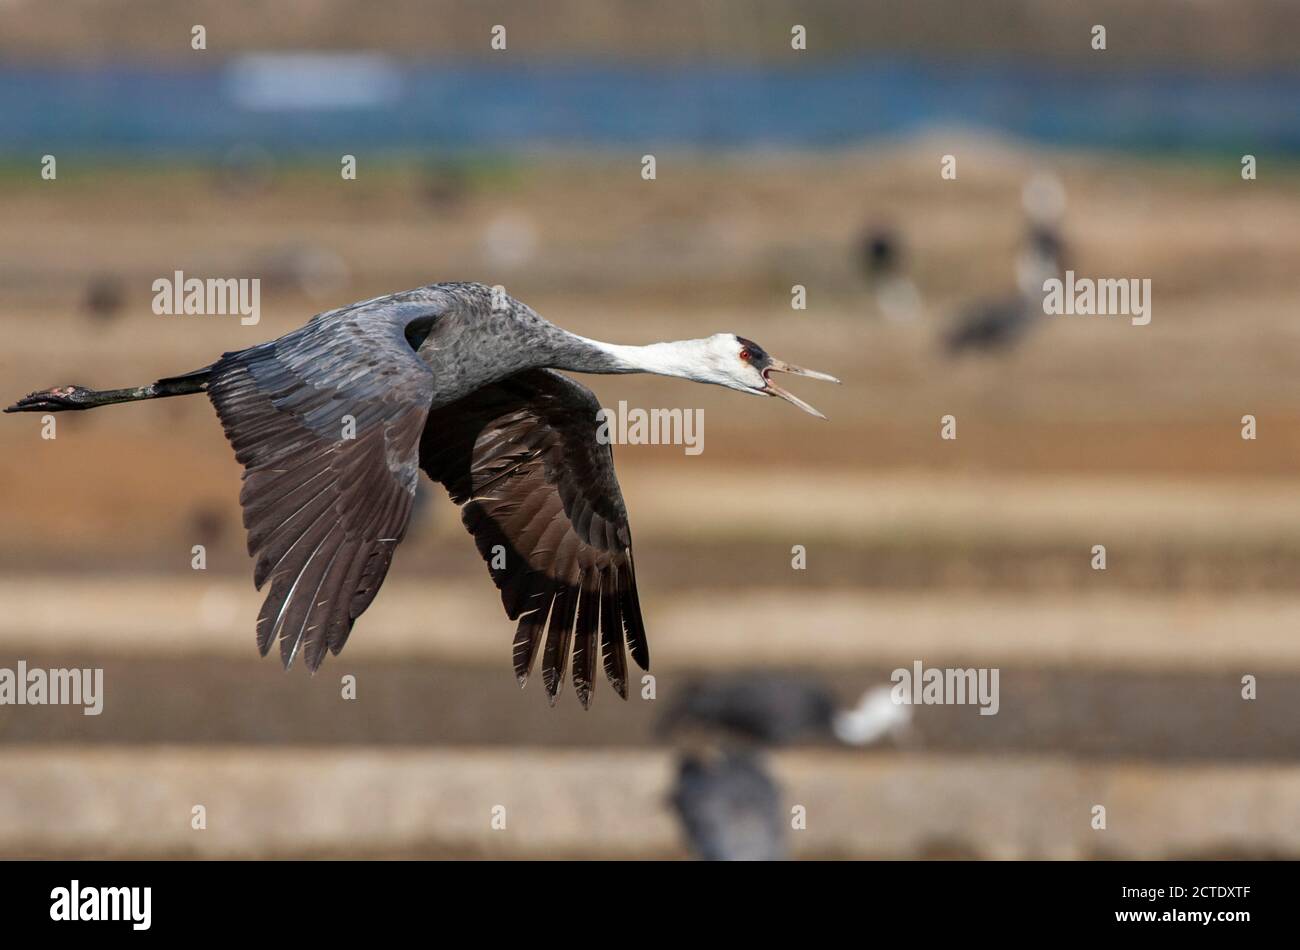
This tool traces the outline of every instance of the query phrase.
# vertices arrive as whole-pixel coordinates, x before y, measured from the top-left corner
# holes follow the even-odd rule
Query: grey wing
[[[240,498],[250,554],[256,558],[254,582],[259,590],[269,581],[270,588],[257,621],[257,643],[263,656],[277,638],[286,669],[301,650],[311,671],[321,664],[327,647],[337,655],[356,620],[373,601],[407,526],[418,477],[418,443],[431,400],[433,374],[406,341],[405,330],[412,321],[428,315],[430,305],[379,300],[318,316],[308,325],[275,341],[224,356],[213,366],[208,392],[244,472]]]
[[[420,447],[420,464],[432,479],[443,482],[455,503],[463,505],[462,517],[501,592],[508,618],[519,621],[514,643],[514,670],[523,686],[541,650],[543,682],[552,704],[561,688],[571,649],[575,689],[584,708],[590,705],[598,638],[606,675],[620,696],[627,696],[626,643],[638,665],[648,670],[649,655],[637,592],[627,514],[614,471],[611,447],[596,440],[599,404],[589,389],[550,370],[531,370],[487,386],[430,413]]]

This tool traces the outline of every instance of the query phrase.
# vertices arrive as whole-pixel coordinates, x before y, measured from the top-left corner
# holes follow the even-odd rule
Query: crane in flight
[[[509,618],[518,622],[513,648],[514,673],[523,687],[540,651],[544,689],[554,705],[571,659],[575,691],[585,709],[591,702],[598,643],[606,676],[620,697],[627,696],[627,649],[642,670],[649,667],[648,646],[636,587],[629,524],[609,445],[597,439],[599,404],[590,390],[556,370],[602,374],[651,373],[719,385],[745,393],[780,398],[821,419],[825,416],[774,382],[780,372],[838,383],[834,377],[775,360],[754,342],[731,334],[641,346],[609,344],[572,334],[546,321],[527,305],[479,283],[440,283],[327,311],[280,338],[224,355],[207,367],[137,388],[101,391],[69,385],[32,393],[4,411],[46,413],[206,392],[244,470],[240,500],[257,590],[270,586],[255,627],[262,656],[276,641],[286,670],[300,653],[314,672],[328,651],[339,654],[356,621],[376,597],[408,525],[420,469],[448,490],[489,569]]]

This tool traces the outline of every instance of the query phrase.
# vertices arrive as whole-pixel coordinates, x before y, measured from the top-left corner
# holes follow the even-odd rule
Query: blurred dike
[[[602,0],[595,16],[591,0],[557,0],[541,5],[522,0],[390,0],[380,12],[361,0],[337,0],[291,5],[271,18],[256,3],[201,0],[180,7],[165,0],[72,0],[52,6],[35,0],[13,0],[0,6],[0,53],[10,58],[96,60],[148,57],[187,58],[191,25],[206,25],[213,54],[272,49],[374,49],[414,56],[488,57],[491,27],[507,26],[510,57],[537,60],[571,57],[661,60],[712,58],[782,62],[790,59],[790,28],[797,23],[808,29],[810,49],[833,55],[914,54],[1048,57],[1107,69],[1114,64],[1193,61],[1245,67],[1292,64],[1300,12],[1290,0],[1215,0],[1190,5],[1182,0],[1149,0],[1137,6],[1126,0],[1094,0],[1084,5],[1018,0],[916,4],[889,0],[716,0],[665,0],[650,13],[637,0]],[[1088,46],[1093,24],[1106,24],[1110,39],[1102,61]]]

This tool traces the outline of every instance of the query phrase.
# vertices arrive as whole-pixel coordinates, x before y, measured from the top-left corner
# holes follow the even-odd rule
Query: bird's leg
[[[142,387],[101,391],[74,385],[58,387],[32,393],[5,409],[5,413],[22,412],[53,412],[89,409],[104,405],[189,394],[204,391],[208,381],[208,373],[201,372],[181,377],[167,378]]]
[[[100,391],[79,386],[69,385],[32,393],[6,408],[4,412],[52,412],[87,409],[109,404],[148,398],[148,388]]]

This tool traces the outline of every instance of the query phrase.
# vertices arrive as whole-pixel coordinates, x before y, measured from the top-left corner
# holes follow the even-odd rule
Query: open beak
[[[806,369],[772,358],[761,372],[766,385],[763,392],[784,399],[802,410],[824,420],[828,418],[816,409],[772,381],[770,374],[776,372],[786,373],[840,384],[838,379],[828,374]]]

